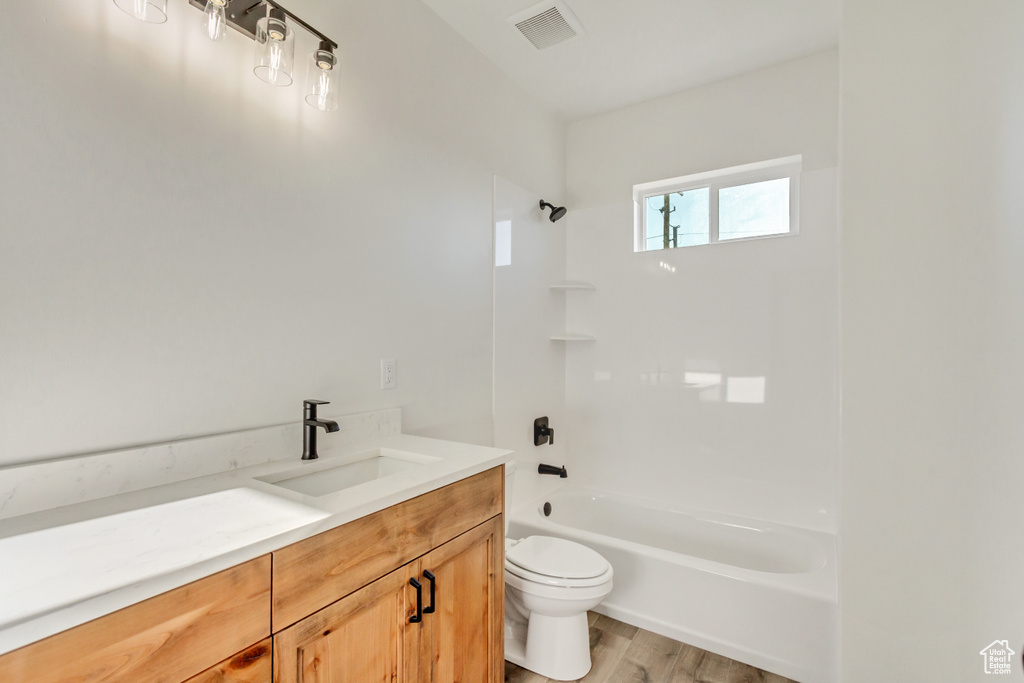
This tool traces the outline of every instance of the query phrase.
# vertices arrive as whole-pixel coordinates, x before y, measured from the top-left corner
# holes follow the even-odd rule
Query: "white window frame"
[[[725,243],[742,242],[790,236],[799,234],[799,182],[802,165],[802,155],[793,156],[647,183],[635,185],[633,189],[635,222],[634,227],[634,252],[656,251],[661,252]],[[785,233],[725,239],[719,240],[719,191],[726,188],[782,178],[789,178],[790,200],[790,231]],[[675,192],[685,192],[703,188],[709,188],[710,215],[709,220],[709,244],[686,247],[647,249],[646,203],[648,198]]]

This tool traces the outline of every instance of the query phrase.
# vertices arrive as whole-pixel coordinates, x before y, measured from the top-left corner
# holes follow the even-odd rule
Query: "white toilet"
[[[519,540],[505,539],[505,659],[554,680],[567,681],[579,679],[589,672],[591,665],[587,612],[601,603],[612,590],[612,566],[596,551],[571,541],[543,536],[532,536]],[[514,466],[506,465],[506,536]]]

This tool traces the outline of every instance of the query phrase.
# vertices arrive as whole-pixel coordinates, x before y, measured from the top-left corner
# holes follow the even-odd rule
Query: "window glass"
[[[719,241],[789,233],[790,229],[790,179],[787,177],[719,189]]]
[[[802,158],[798,155],[633,185],[634,213],[633,249],[637,252],[653,251],[791,235],[799,233],[798,198]]]
[[[673,248],[708,244],[710,240],[710,190],[706,187],[686,191],[648,197],[645,205],[646,217],[646,250]]]

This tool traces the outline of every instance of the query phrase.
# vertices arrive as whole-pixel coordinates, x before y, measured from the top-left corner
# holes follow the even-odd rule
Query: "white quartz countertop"
[[[395,435],[353,448],[322,452],[320,460],[302,461],[295,457],[30,514],[0,521],[0,650],[2,654],[351,521],[510,461],[511,451],[407,435]],[[303,494],[305,476],[380,453],[410,462],[365,482],[323,495]],[[292,491],[274,483],[299,482]]]

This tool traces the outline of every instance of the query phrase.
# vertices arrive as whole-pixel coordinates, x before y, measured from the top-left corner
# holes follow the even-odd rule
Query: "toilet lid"
[[[545,576],[570,579],[584,579],[602,576],[609,568],[609,564],[599,553],[578,543],[562,539],[543,536],[530,536],[507,550],[506,555],[507,561],[528,571]]]

